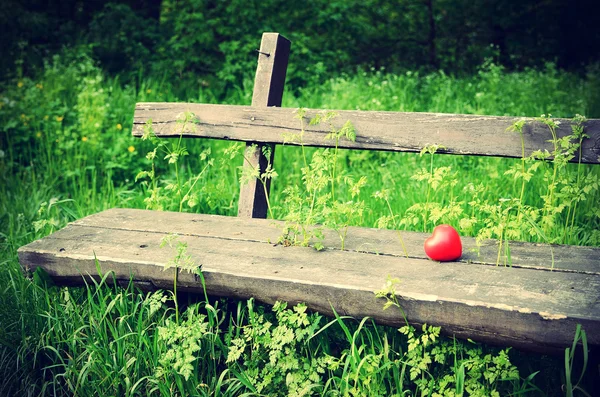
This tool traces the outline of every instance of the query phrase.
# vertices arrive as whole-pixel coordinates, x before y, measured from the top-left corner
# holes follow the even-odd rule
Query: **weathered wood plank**
[[[92,215],[72,223],[73,226],[84,226],[157,233],[174,233],[182,235],[208,237],[255,242],[276,243],[281,235],[285,222],[280,221],[255,219],[251,220],[230,217],[130,209],[111,209],[98,214]],[[547,271],[552,268],[552,255],[554,255],[554,271],[567,271],[600,275],[600,247],[585,247],[516,242],[510,241],[512,267],[538,269]],[[350,227],[345,243],[345,250],[398,257],[404,257],[404,252],[399,242],[397,231],[357,227]],[[467,264],[475,265],[482,264],[496,266],[498,248],[496,240],[483,241],[482,246],[478,247],[474,238],[462,237],[463,255],[460,261]],[[414,258],[427,259],[423,249],[424,240],[430,236],[424,233],[401,231],[409,257]],[[341,244],[336,232],[325,230],[324,246],[340,250]]]
[[[570,344],[576,324],[581,323],[588,332],[589,344],[600,345],[600,299],[600,275],[571,272],[553,272],[522,268],[509,268],[461,263],[439,263],[418,258],[406,258],[352,251],[330,250],[326,252],[317,252],[311,248],[285,247],[257,241],[218,236],[220,230],[231,230],[230,218],[202,215],[187,215],[196,220],[195,225],[200,226],[203,218],[209,221],[211,232],[201,236],[181,233],[180,239],[188,244],[188,252],[204,272],[208,293],[245,298],[252,296],[266,303],[283,300],[293,303],[303,301],[311,308],[332,315],[332,306],[339,313],[357,317],[370,316],[384,324],[401,325],[401,317],[398,312],[382,310],[382,302],[374,298],[373,291],[382,287],[387,276],[400,277],[401,283],[396,290],[410,322],[435,324],[460,337],[536,350],[559,349]],[[127,230],[128,216],[139,218],[140,212],[122,213],[121,225],[114,211],[109,213],[105,225],[101,225],[102,213],[90,218],[90,225],[80,222],[19,249],[19,258],[23,266],[30,268],[43,267],[58,281],[81,282],[80,274],[95,275],[94,253],[105,271],[113,270],[119,280],[132,279],[159,288],[172,288],[173,270],[163,271],[161,266],[176,254],[169,248],[159,248],[161,239],[172,231],[173,225],[155,220],[152,231]],[[194,275],[183,272],[179,277],[180,289],[199,292],[202,287]],[[244,220],[257,226],[261,221],[268,230],[267,220]],[[169,217],[176,222],[182,222],[182,218]]]
[[[256,72],[252,102],[252,107],[260,107],[281,106],[291,42],[277,33],[264,33],[262,39],[258,57],[258,64]],[[267,179],[264,188],[261,181],[256,179],[241,186],[238,207],[238,216],[248,218],[266,218],[268,210],[267,198],[269,193],[271,180]],[[265,143],[247,142],[243,166],[245,168],[258,169],[260,174],[264,173],[269,164],[273,163],[275,147],[273,144]],[[268,157],[264,154],[268,152]]]
[[[346,148],[417,152],[427,145],[436,144],[446,146],[440,152],[453,154],[510,157],[521,158],[522,150],[519,134],[506,132],[507,128],[522,118],[510,117],[430,113],[414,113],[359,111],[336,111],[340,115],[332,120],[334,127],[339,129],[347,121],[351,121],[356,129],[356,142],[341,140],[339,146]],[[137,103],[134,116],[133,136],[141,136],[147,120],[152,120],[152,127],[157,135],[163,137],[175,136],[200,137],[279,144],[285,143],[285,136],[300,133],[300,121],[295,118],[295,110],[287,108],[256,108],[240,106],[181,103]],[[529,117],[523,133],[526,156],[539,149],[552,152],[551,135],[547,127]],[[582,144],[582,163],[600,163],[600,119],[590,119],[584,124],[586,133],[589,137]],[[329,123],[312,126],[306,125],[303,141],[305,145],[331,147],[335,142],[324,139],[331,130]],[[558,138],[572,134],[569,120],[559,119],[561,123],[557,131]],[[182,124],[177,122],[184,112],[193,112],[197,122],[188,124],[182,132]],[[306,121],[317,114],[319,110],[307,110]]]
[[[258,59],[258,64],[255,77],[252,101],[252,107],[264,107],[281,106],[284,89],[291,44],[289,40],[277,33],[263,33]]]

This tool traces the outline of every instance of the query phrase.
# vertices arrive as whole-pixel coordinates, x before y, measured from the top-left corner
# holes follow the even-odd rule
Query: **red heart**
[[[432,236],[427,239],[424,244],[424,249],[427,256],[433,260],[440,261],[454,261],[461,257],[462,253],[462,246],[459,234],[452,226],[444,224],[435,227]]]

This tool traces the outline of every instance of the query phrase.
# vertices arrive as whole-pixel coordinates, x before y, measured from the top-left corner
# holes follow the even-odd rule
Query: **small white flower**
[[[0,150],[0,158],[4,158],[5,156],[5,152],[2,150]]]

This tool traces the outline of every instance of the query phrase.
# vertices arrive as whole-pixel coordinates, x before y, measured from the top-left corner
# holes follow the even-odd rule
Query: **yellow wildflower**
[[[23,87],[24,83],[21,81],[20,80],[17,84],[18,88],[19,88]]]
[[[89,139],[85,136],[83,136],[82,139],[83,142],[87,142],[88,140]]]
[[[116,126],[117,130],[121,130],[122,129],[122,125],[121,124],[117,124]]]
[[[49,118],[48,114],[47,116],[46,114],[44,117],[44,120],[48,120]]]
[[[43,85],[39,83],[37,85],[36,83],[36,88],[41,89],[39,90],[43,89]]]
[[[62,122],[62,121],[64,118],[64,116],[56,116],[56,121],[58,122]]]
[[[38,131],[36,134],[37,139],[38,138],[41,138],[42,134],[42,133]]]
[[[133,146],[129,146],[127,150],[131,153],[133,153],[135,151],[135,147]]]
[[[151,89],[147,89],[146,92],[147,93],[149,94],[153,91]]]

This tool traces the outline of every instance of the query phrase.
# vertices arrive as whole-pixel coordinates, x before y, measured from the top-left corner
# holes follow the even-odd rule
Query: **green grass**
[[[111,207],[145,208],[150,186],[134,180],[137,173],[151,166],[145,154],[153,149],[150,142],[132,139],[130,131],[136,101],[186,101],[212,103],[250,104],[251,82],[220,99],[206,87],[141,78],[130,86],[104,76],[86,55],[75,53],[54,58],[36,78],[4,82],[0,94],[0,324],[0,395],[236,395],[307,389],[318,395],[384,395],[410,393],[446,383],[453,390],[463,383],[471,388],[517,395],[540,388],[539,395],[560,395],[562,361],[510,352],[511,361],[519,363],[520,377],[516,377],[499,350],[441,337],[417,355],[408,351],[409,343],[435,331],[412,334],[374,325],[370,320],[324,319],[278,306],[274,309],[254,303],[180,296],[180,320],[176,323],[171,295],[147,294],[130,287],[110,287],[102,281],[87,288],[54,288],[38,277],[31,281],[23,276],[16,257],[17,248],[64,226],[68,222]],[[528,116],[551,113],[558,118],[581,114],[600,118],[594,111],[598,92],[590,89],[597,82],[566,73],[550,65],[545,70],[508,73],[493,65],[485,65],[477,76],[457,79],[442,73],[392,75],[372,70],[330,80],[322,86],[303,88],[297,98],[286,92],[284,107],[443,112]],[[340,150],[339,162],[344,170],[368,179],[358,199],[365,202],[366,212],[353,223],[373,227],[388,210],[386,204],[372,197],[377,190],[388,189],[393,212],[407,218],[413,206],[422,204],[428,185],[410,178],[431,163],[428,155]],[[504,174],[520,160],[435,155],[435,167],[450,167],[455,182],[432,192],[431,201],[444,207],[456,202],[461,216],[442,218],[462,229],[464,234],[478,235],[490,229],[483,213],[468,228],[459,221],[470,216],[471,186],[486,185],[477,202],[497,204],[502,197],[519,197],[522,182]],[[238,167],[223,154],[232,143],[198,140],[186,142],[190,154],[177,164],[180,179],[189,181],[207,162],[197,156],[209,147],[214,162],[193,190],[199,202],[187,211],[232,215],[237,212]],[[596,245],[600,244],[600,215],[595,207],[600,198],[597,186],[577,206],[574,217],[558,213],[550,239],[571,244]],[[276,148],[275,168],[281,177],[273,182],[272,200],[275,218],[286,218],[284,187],[301,183],[301,148],[285,146]],[[544,165],[528,183],[522,203],[541,208],[540,197],[548,191],[544,173],[553,169]],[[579,175],[600,179],[599,167],[569,165],[558,173],[566,185]],[[156,169],[161,183],[175,180],[173,166],[157,160]],[[282,342],[288,351],[271,342],[291,332],[303,343]],[[480,380],[497,369],[511,380],[488,382]],[[163,209],[179,210],[179,202],[163,194]],[[433,223],[423,222],[417,212],[417,222],[408,227],[417,230],[429,229]],[[229,361],[232,345],[242,349],[238,358]],[[533,241],[544,240],[536,233],[519,237]],[[446,361],[425,363],[438,352]],[[289,358],[273,367],[269,357]],[[193,339],[186,352],[177,349]],[[339,196],[350,196],[342,187]],[[580,375],[574,368],[573,382]],[[183,364],[188,356],[191,369]],[[244,336],[250,330],[262,332]],[[194,338],[181,337],[194,332]]]

